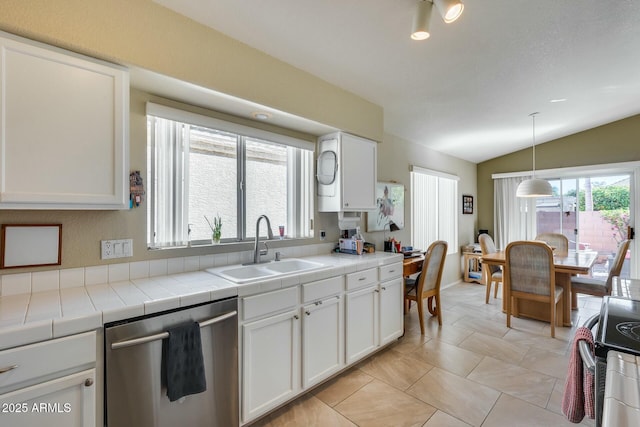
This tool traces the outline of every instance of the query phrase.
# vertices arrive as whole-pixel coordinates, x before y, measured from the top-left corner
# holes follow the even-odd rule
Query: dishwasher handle
[[[122,348],[138,345],[164,339],[169,337],[169,333],[165,331],[160,333],[132,339],[124,341],[116,342],[111,344],[111,349],[116,350]],[[222,321],[237,315],[237,311],[235,310],[216,317],[200,322],[199,323],[200,328],[206,327]]]
[[[594,355],[590,348],[589,344],[584,340],[579,340],[578,345],[581,358],[585,366],[590,372],[591,374],[595,374],[595,367],[596,363]],[[585,322],[583,326],[587,328],[592,329],[594,325],[598,322],[599,318],[599,314],[595,314]]]

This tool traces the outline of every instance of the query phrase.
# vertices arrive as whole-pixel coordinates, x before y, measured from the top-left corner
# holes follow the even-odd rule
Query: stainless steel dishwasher
[[[192,307],[105,325],[105,375],[106,425],[110,427],[139,427],[212,426],[227,427],[239,425],[238,404],[239,396],[238,381],[237,306],[237,297]],[[201,338],[206,380],[206,391],[184,397],[173,402],[169,402],[162,376],[162,340],[168,336],[167,329],[188,321],[195,321],[200,324]]]

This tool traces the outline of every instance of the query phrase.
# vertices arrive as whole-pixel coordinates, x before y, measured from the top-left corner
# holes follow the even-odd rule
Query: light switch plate
[[[120,239],[118,240],[101,240],[101,259],[110,259],[128,257],[133,257],[133,239]]]

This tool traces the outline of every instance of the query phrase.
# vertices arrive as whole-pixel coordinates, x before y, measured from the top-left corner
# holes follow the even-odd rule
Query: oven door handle
[[[596,364],[595,357],[590,348],[588,343],[584,340],[579,340],[578,345],[581,358],[585,366],[590,372],[591,374],[595,374],[595,366]],[[592,329],[594,325],[598,322],[599,318],[599,314],[595,314],[585,322],[586,323],[582,326]]]
[[[164,339],[169,337],[169,332],[162,332],[160,333],[132,339],[124,341],[116,342],[111,344],[111,349],[114,350],[118,349],[142,344]],[[206,327],[222,321],[237,315],[237,311],[235,310],[216,317],[200,322],[199,323],[200,328]]]

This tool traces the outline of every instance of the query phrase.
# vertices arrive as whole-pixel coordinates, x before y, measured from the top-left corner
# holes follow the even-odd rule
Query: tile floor
[[[560,409],[569,354],[569,347],[576,328],[556,328],[556,339],[550,338],[549,324],[527,319],[512,319],[512,328],[508,329],[501,308],[502,300],[492,298],[487,306],[484,302],[485,288],[481,285],[461,283],[442,290],[443,324],[440,329],[435,318],[427,317],[425,336],[421,336],[415,306],[405,318],[406,335],[387,348],[340,375],[253,424],[252,427],[343,426],[415,426],[434,427],[481,426],[485,427],[506,426],[573,426],[563,416]],[[578,326],[600,309],[601,298],[580,296],[579,310],[571,312],[573,323]],[[595,426],[594,420],[584,419],[581,426]]]

